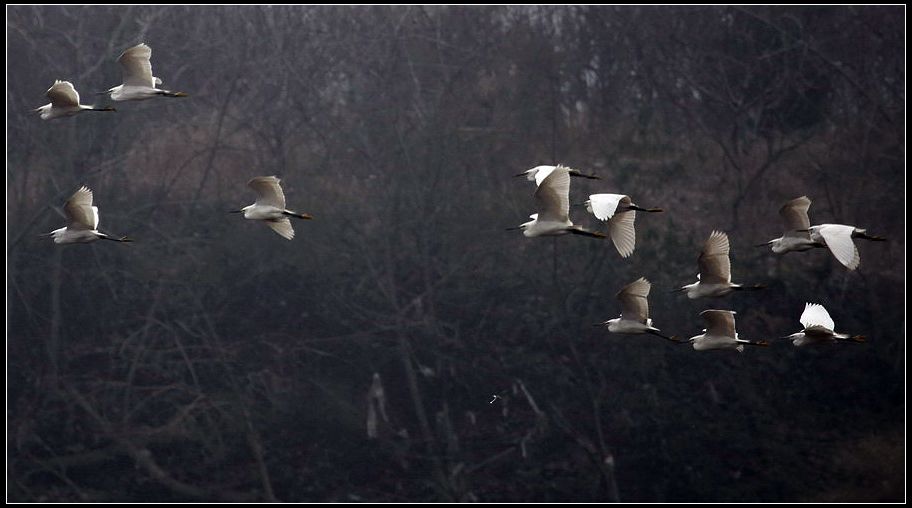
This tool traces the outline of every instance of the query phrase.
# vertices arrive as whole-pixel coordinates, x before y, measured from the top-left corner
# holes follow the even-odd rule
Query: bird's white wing
[[[729,310],[704,310],[700,315],[704,318],[707,323],[706,332],[711,335],[722,336],[736,338],[734,312]]]
[[[69,222],[68,228],[76,230],[94,230],[97,228],[98,218],[97,208],[92,206],[93,198],[93,194],[91,190],[82,185],[64,205],[64,210]]]
[[[809,230],[810,224],[808,212],[811,201],[807,196],[801,196],[785,203],[781,208],[779,212],[786,224],[785,237],[809,238],[809,232],[800,230]]]
[[[569,214],[569,195],[570,177],[567,169],[563,168],[550,171],[547,177],[541,181],[534,195],[538,212],[538,219],[542,221],[553,221],[564,222],[568,220]]]
[[[705,243],[702,251],[698,259],[698,263],[700,271],[700,279],[701,283],[715,284],[730,283],[731,279],[729,252],[730,250],[728,236],[723,232],[717,231],[713,231]]]
[[[806,303],[805,309],[800,318],[801,324],[807,329],[822,327],[832,333],[834,330],[834,322],[825,308],[819,304]]]
[[[49,88],[46,95],[50,98],[52,105],[56,107],[71,107],[79,105],[80,97],[71,82],[56,80],[54,85]]]
[[[624,258],[629,257],[633,252],[635,248],[635,229],[634,224],[636,212],[632,210],[617,213],[609,222],[609,234],[620,255]]]
[[[147,45],[142,43],[125,50],[118,60],[122,68],[123,84],[127,86],[141,86],[154,88],[155,82],[152,74],[151,61],[151,48]]]
[[[275,176],[260,176],[252,179],[248,182],[248,186],[252,188],[257,193],[258,197],[256,201],[256,205],[270,205],[285,210],[285,199],[283,191],[279,183],[280,179]]]
[[[534,172],[534,178],[537,186],[540,186],[543,180],[547,178],[557,167],[544,165],[542,166],[538,166],[532,169],[538,170]]]
[[[855,230],[854,226],[835,224],[827,224],[825,225],[817,226],[817,231],[824,241],[831,252],[841,264],[845,266],[850,270],[854,270],[860,265],[860,256],[856,247],[852,239],[852,234]]]
[[[289,219],[286,217],[282,217],[284,218],[266,222],[273,230],[281,236],[289,240],[293,239],[294,235],[294,231]]]
[[[649,317],[648,304],[648,296],[651,286],[650,282],[646,279],[642,277],[641,278],[627,285],[616,295],[622,306],[622,311],[621,315],[622,319],[636,321],[645,324]]]
[[[621,200],[627,197],[627,204],[630,204],[630,199],[628,196],[615,194],[594,194],[589,196],[589,200],[587,203],[587,210],[600,220],[604,221],[609,219],[614,215]]]

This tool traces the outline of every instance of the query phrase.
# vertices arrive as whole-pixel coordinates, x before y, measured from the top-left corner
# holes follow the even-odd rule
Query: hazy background
[[[57,7],[7,6],[7,498],[12,501],[903,501],[904,491],[905,142],[904,7]],[[510,230],[534,211],[533,183],[511,176],[539,164],[560,162],[603,177],[571,182],[572,203],[598,192],[626,193],[641,205],[667,211],[637,216],[637,252],[623,260],[610,242],[575,236],[530,239]],[[769,340],[798,331],[805,302],[823,303],[842,332],[867,335],[867,344],[798,349],[785,341],[743,352],[699,352],[651,336],[615,336],[591,324],[618,316],[617,290],[643,275],[653,282],[650,310],[659,329],[685,338],[702,332],[704,308],[735,309],[741,337]],[[49,102],[44,94],[55,79],[71,80],[86,103],[111,104],[94,93],[122,83],[117,56],[140,41],[151,45],[153,70],[166,89],[190,93],[190,98],[114,103],[117,113],[89,113],[45,123],[29,110]],[[778,256],[755,245],[782,235],[781,204],[804,193],[812,199],[811,223],[851,223],[889,242],[857,242],[862,266],[850,273],[824,249]],[[669,290],[695,280],[698,250],[713,228],[729,233],[734,282],[767,284],[765,291],[694,302]],[[92,187],[104,231],[131,236],[136,243],[59,246],[37,235],[65,225],[60,206],[82,184]],[[280,175],[290,207],[316,218],[293,223],[298,236],[290,243],[260,224],[225,212],[254,202],[250,177]],[[573,208],[574,222],[605,229],[581,208]]]

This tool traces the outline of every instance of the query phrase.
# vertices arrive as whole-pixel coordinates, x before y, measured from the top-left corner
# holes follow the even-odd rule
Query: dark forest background
[[[7,499],[13,501],[896,501],[904,500],[905,370],[905,7],[309,7],[7,6]],[[510,230],[533,212],[533,183],[511,176],[539,164],[561,163],[602,177],[571,182],[572,203],[598,192],[629,193],[638,204],[667,210],[637,217],[637,252],[623,260],[610,242],[574,236],[530,239]],[[592,324],[618,316],[617,290],[643,275],[653,282],[650,310],[659,329],[686,338],[702,332],[704,308],[733,309],[742,338],[773,339],[798,331],[805,302],[823,303],[842,332],[867,335],[866,344],[797,349],[785,340],[743,352],[699,352],[649,336],[616,336]],[[118,111],[43,122],[31,110],[48,102],[43,92],[57,79],[71,80],[86,103],[109,104],[98,92],[122,83],[117,56],[139,41],[151,45],[154,75],[190,98],[113,103]],[[785,201],[806,194],[812,199],[811,222],[853,224],[890,241],[858,242],[862,266],[850,273],[824,249],[781,256],[753,246],[783,234],[778,209]],[[713,228],[729,233],[734,281],[769,285],[765,291],[694,302],[670,289],[695,281],[698,250]],[[136,243],[59,246],[38,235],[65,225],[61,205],[82,184],[93,188],[103,230],[132,237]],[[260,224],[225,212],[254,202],[250,177],[280,175],[290,207],[316,217],[293,223],[298,236],[290,243]],[[570,216],[585,227],[605,229],[579,207]]]

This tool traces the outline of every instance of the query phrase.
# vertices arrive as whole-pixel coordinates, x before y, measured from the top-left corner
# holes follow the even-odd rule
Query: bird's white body
[[[96,108],[92,106],[84,105],[80,104],[80,97],[71,82],[56,80],[54,85],[49,88],[46,94],[50,99],[50,103],[35,109],[34,111],[39,112],[41,120],[47,120],[72,116],[84,111],[113,111],[113,108]]]
[[[99,217],[98,208],[92,205],[93,199],[93,192],[83,185],[64,205],[64,210],[69,222],[68,226],[54,230],[44,236],[51,236],[56,244],[89,243],[101,239],[106,239],[120,241],[130,241],[124,238],[113,238],[98,231]]]
[[[649,316],[648,297],[652,284],[646,279],[642,277],[627,285],[618,292],[617,296],[622,306],[622,312],[620,317],[608,320],[601,324],[608,326],[608,332],[624,334],[637,334],[650,333],[671,340],[677,340],[662,335],[659,329],[654,327],[652,320]]]
[[[578,170],[558,164],[557,166],[549,165],[542,165],[534,167],[515,176],[525,176],[527,180],[536,182],[536,185],[540,185],[542,181],[556,169],[565,169],[570,176],[583,177],[593,179],[599,178],[592,175],[587,175]]]
[[[280,185],[280,179],[274,176],[262,176],[251,179],[247,184],[259,195],[255,203],[244,207],[240,210],[246,219],[263,221],[280,236],[289,240],[293,239],[295,234],[289,218],[291,216],[306,219],[311,219],[311,215],[298,213],[286,209],[284,193]]]
[[[523,234],[527,237],[550,236],[555,236],[567,234],[574,226],[572,222],[568,219],[563,221],[549,220],[538,220],[538,214],[533,214],[529,216],[534,220],[525,223],[520,226],[523,230]]]
[[[245,219],[258,220],[275,220],[284,218],[284,209],[269,205],[261,205],[255,203],[242,208]]]
[[[573,224],[569,217],[569,196],[570,176],[567,167],[557,166],[543,172],[539,172],[535,179],[542,174],[546,174],[538,183],[534,196],[538,212],[529,216],[532,220],[518,226],[526,237],[550,236],[564,235],[568,233],[581,234],[592,236],[603,237],[604,235],[587,231],[581,227]]]
[[[781,254],[792,251],[803,251],[822,246],[813,241],[807,231],[810,225],[808,211],[811,201],[806,195],[787,201],[778,211],[786,226],[783,236],[767,242],[774,253]]]
[[[800,322],[804,326],[804,330],[790,335],[786,338],[792,341],[797,348],[809,345],[831,344],[841,341],[850,341],[861,342],[865,339],[860,336],[851,336],[847,334],[834,332],[835,325],[827,310],[819,304],[806,303],[806,307],[800,318]]]
[[[724,296],[732,292],[737,288],[741,287],[741,284],[723,283],[709,283],[698,280],[697,282],[683,286],[682,287],[689,299],[693,299],[709,297],[719,297]],[[700,273],[696,276],[700,279]]]
[[[735,290],[748,289],[757,289],[762,286],[746,286],[731,282],[731,271],[729,254],[730,250],[728,237],[724,232],[713,231],[705,243],[698,260],[700,271],[697,277],[698,281],[681,287],[680,290],[685,292],[689,299],[724,296]]]
[[[745,344],[767,346],[765,341],[756,342],[738,338],[738,334],[735,329],[734,311],[724,310],[712,310],[705,310],[700,314],[708,324],[703,334],[693,336],[689,340],[694,349],[699,351],[719,349],[724,350],[736,350],[743,353]]]
[[[142,43],[128,49],[117,59],[122,68],[123,84],[110,88],[106,93],[110,94],[112,100],[119,101],[144,100],[159,96],[178,97],[186,97],[184,93],[155,88],[162,83],[161,79],[152,75],[151,60],[151,48],[147,45]]]

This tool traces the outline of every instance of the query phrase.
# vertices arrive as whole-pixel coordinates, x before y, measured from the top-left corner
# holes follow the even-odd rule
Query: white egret
[[[116,238],[97,231],[99,220],[98,208],[93,205],[93,192],[84,185],[64,204],[64,211],[69,222],[68,226],[56,230],[41,236],[52,236],[56,244],[79,243],[87,243],[102,239],[123,242],[133,241],[125,237]]]
[[[525,236],[529,237],[563,235],[569,233],[601,238],[606,238],[603,234],[586,230],[581,227],[572,223],[569,218],[569,194],[570,178],[568,168],[564,167],[558,167],[551,171],[539,183],[534,196],[538,212],[529,216],[532,220],[512,229],[522,229]]]
[[[689,342],[695,350],[733,349],[743,353],[744,345],[769,346],[768,341],[753,341],[739,338],[735,328],[734,311],[726,310],[717,310],[709,309],[700,313],[708,325],[703,334],[690,337]]]
[[[559,168],[566,169],[570,176],[591,179],[601,179],[595,175],[585,174],[578,170],[559,164],[557,166],[545,165],[540,165],[515,175],[515,177],[524,176],[530,181],[535,181],[537,186],[541,184],[541,183],[550,173]]]
[[[626,195],[604,193],[591,195],[585,203],[587,210],[600,220],[608,221],[609,235],[620,255],[625,258],[630,256],[635,248],[635,231],[634,224],[636,211],[649,212],[663,212],[661,208],[643,208],[633,203],[630,197]]]
[[[867,234],[865,229],[859,229],[854,226],[838,224],[823,224],[812,226],[808,229],[811,240],[818,244],[825,245],[839,262],[850,270],[854,270],[860,265],[860,256],[852,238],[861,238],[874,241],[885,241],[885,238],[875,236]]]
[[[808,211],[811,201],[806,195],[787,201],[778,211],[787,225],[783,236],[757,246],[770,245],[774,253],[780,254],[792,251],[803,251],[822,246],[811,240],[808,230],[810,226]]]
[[[143,100],[158,96],[175,97],[187,97],[186,93],[160,89],[155,86],[163,83],[161,79],[152,75],[151,58],[151,49],[148,45],[141,43],[124,51],[118,60],[122,70],[123,84],[111,88],[102,94],[110,94],[111,99],[116,101]]]
[[[858,335],[852,336],[834,331],[835,327],[834,322],[825,308],[819,304],[806,303],[806,307],[800,318],[800,322],[804,326],[804,330],[790,335],[784,338],[792,340],[793,344],[798,347],[809,345],[842,342],[865,342],[865,337]]]
[[[238,210],[233,210],[229,213],[243,213],[246,219],[265,221],[277,234],[289,240],[294,237],[294,231],[288,217],[293,217],[309,220],[313,218],[308,214],[291,211],[285,208],[286,204],[283,190],[279,184],[280,179],[275,176],[260,176],[250,180],[247,185],[257,193],[258,197],[255,203]]]
[[[698,259],[698,263],[700,271],[697,276],[698,281],[680,288],[675,291],[686,291],[688,298],[693,299],[704,297],[712,297],[723,296],[737,290],[752,290],[766,288],[762,285],[745,286],[731,282],[731,270],[729,254],[730,250],[728,236],[724,232],[713,231],[705,243],[702,251]]]
[[[40,113],[40,118],[46,120],[71,116],[75,115],[83,111],[115,111],[115,109],[110,107],[97,108],[93,106],[89,106],[80,104],[80,97],[71,82],[67,81],[55,80],[55,83],[47,90],[46,95],[51,101],[50,103],[32,110]]]
[[[622,309],[620,317],[608,320],[598,325],[608,327],[609,332],[625,334],[639,334],[648,333],[675,342],[679,341],[675,338],[666,336],[653,326],[652,321],[649,317],[648,296],[652,285],[646,278],[641,278],[625,286],[616,294],[621,303]]]

